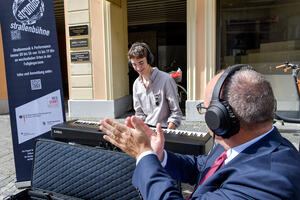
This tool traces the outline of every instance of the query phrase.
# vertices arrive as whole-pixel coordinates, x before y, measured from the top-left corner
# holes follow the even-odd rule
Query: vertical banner
[[[17,183],[30,181],[33,155],[34,140],[38,137],[50,138],[51,127],[56,124],[65,121],[65,114],[63,98],[62,82],[58,49],[56,27],[52,0],[0,0],[0,20],[2,32],[5,61],[8,95],[10,117],[15,163]]]

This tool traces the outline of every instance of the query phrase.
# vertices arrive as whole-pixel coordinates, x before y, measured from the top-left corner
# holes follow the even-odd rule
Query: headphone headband
[[[131,48],[139,46],[141,46],[147,50],[148,52],[149,50],[149,48],[143,43],[134,43]]]
[[[239,65],[235,65],[225,70],[224,72],[218,80],[214,88],[212,96],[212,100],[219,100],[220,98],[221,91],[222,87],[224,84],[225,80],[229,77],[234,73],[244,67],[248,65],[241,64],[237,64]]]

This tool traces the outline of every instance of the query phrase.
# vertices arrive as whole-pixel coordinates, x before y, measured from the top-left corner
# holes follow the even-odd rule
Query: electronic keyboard
[[[119,151],[121,150],[103,139],[103,135],[106,134],[99,129],[100,124],[99,122],[79,120],[72,120],[52,126],[51,131],[51,136],[56,140],[67,142],[75,143],[92,146],[104,148],[106,149]],[[165,149],[172,152],[177,153],[197,155],[209,153],[208,152],[211,147],[212,143],[211,137],[209,133],[190,131],[167,129],[163,129],[164,134],[165,138]],[[155,132],[156,132],[156,128],[150,128]]]

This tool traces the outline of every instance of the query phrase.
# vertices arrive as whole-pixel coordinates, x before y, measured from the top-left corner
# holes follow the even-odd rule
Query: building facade
[[[129,1],[88,1],[70,0],[65,2],[65,23],[68,66],[69,98],[68,103],[70,116],[75,117],[118,117],[132,108],[129,80],[133,78],[128,76],[129,72],[127,54],[130,39],[132,42],[143,40],[148,42],[157,59],[165,47],[166,50],[169,45],[157,45],[159,44],[157,31],[149,30],[138,31],[134,33],[129,33],[128,29],[130,29],[128,17],[129,13],[127,5],[131,5]],[[215,73],[215,37],[213,37],[215,30],[216,12],[215,14],[216,2],[215,1],[186,1],[184,6],[186,6],[186,53],[186,69],[185,71],[187,92],[188,96],[185,106],[187,119],[192,119],[197,118],[195,107],[198,101],[202,99],[204,94],[204,89],[207,82]],[[76,38],[86,38],[89,44],[86,50],[72,48],[70,45]],[[82,56],[84,53],[89,54],[90,58],[84,61],[72,60],[72,54],[79,52]],[[76,31],[75,28],[84,29],[83,25],[87,27],[87,35],[74,36],[69,31]],[[141,20],[130,27],[146,25]],[[168,20],[158,19],[157,23],[170,23]],[[140,33],[144,38],[138,37]],[[151,22],[152,26],[155,22]]]
[[[131,84],[136,76],[128,66],[127,51],[131,44],[136,41],[143,41],[148,43],[155,57],[155,65],[165,71],[175,70],[180,66],[183,72],[182,86],[187,90],[186,98],[183,107],[186,119],[193,121],[203,120],[203,116],[198,115],[195,107],[204,97],[204,89],[209,80],[213,77],[218,70],[239,63],[251,64],[257,70],[267,75],[274,85],[278,84],[278,80],[275,75],[287,75],[281,80],[290,79],[290,74],[276,70],[275,66],[287,61],[298,63],[300,59],[300,29],[299,20],[300,6],[297,0],[238,0],[151,0],[54,0],[62,68],[63,83],[65,90],[65,100],[68,104],[68,113],[70,117],[99,118],[108,117],[117,118],[132,109]],[[4,108],[7,103],[7,96],[4,71],[3,52],[1,49],[0,53],[1,63],[0,72],[1,80],[0,107]],[[284,109],[294,109],[298,96],[288,99],[280,98],[279,105]],[[282,97],[287,96],[281,91],[293,92],[289,85],[294,83],[289,81],[285,87],[290,89],[284,89],[280,86],[276,86],[276,95]]]

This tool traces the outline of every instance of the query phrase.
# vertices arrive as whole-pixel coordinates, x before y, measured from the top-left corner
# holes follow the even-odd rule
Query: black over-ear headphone
[[[148,64],[152,65],[154,60],[154,57],[150,50],[145,44],[141,43],[134,43],[131,48],[138,46],[140,46],[146,49],[147,53],[147,58],[146,56],[147,62]]]
[[[224,138],[228,138],[234,135],[239,132],[240,126],[239,119],[237,118],[228,102],[226,100],[220,99],[220,95],[222,87],[226,79],[230,77],[233,73],[239,70],[243,67],[245,67],[248,65],[240,64],[239,65],[235,65],[231,67],[226,70],[225,71],[218,80],[214,88],[213,94],[212,95],[212,99],[210,104],[205,115],[205,120],[209,129],[213,131],[213,133]]]

